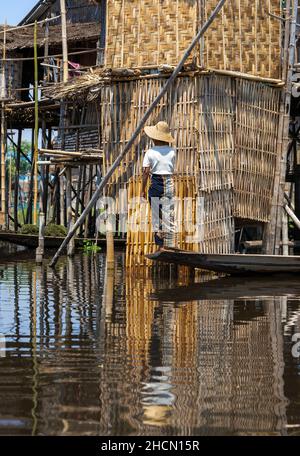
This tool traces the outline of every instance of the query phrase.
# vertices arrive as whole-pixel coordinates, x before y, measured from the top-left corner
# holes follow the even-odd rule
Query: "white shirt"
[[[144,157],[143,162],[143,168],[150,167],[151,174],[166,175],[170,175],[174,173],[175,162],[176,154],[175,149],[169,146],[154,146],[147,150]]]

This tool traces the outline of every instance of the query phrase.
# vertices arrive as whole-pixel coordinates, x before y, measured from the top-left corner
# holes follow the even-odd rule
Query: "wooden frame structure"
[[[194,48],[173,87],[156,106],[148,121],[154,122],[163,118],[169,122],[176,138],[179,159],[177,169],[177,196],[192,198],[191,222],[195,222],[197,197],[204,197],[204,236],[202,241],[190,243],[189,248],[212,252],[230,252],[234,250],[235,221],[240,226],[251,224],[265,227],[264,249],[268,253],[277,253],[281,242],[282,218],[280,208],[276,217],[276,228],[272,227],[275,209],[282,194],[282,180],[286,151],[290,104],[287,95],[291,89],[293,68],[293,51],[296,39],[297,0],[287,0],[285,7],[275,0],[265,1],[233,0],[225,3],[217,18]],[[66,107],[64,117],[60,119],[60,140],[52,146],[57,150],[50,153],[51,147],[43,146],[47,160],[63,169],[65,165],[76,166],[84,160],[98,160],[98,179],[108,171],[122,148],[126,147],[140,120],[170,75],[183,52],[216,5],[216,0],[139,1],[114,0],[101,3],[102,13],[101,24],[106,24],[104,66],[70,80],[43,88],[44,96],[57,106],[63,102]],[[126,188],[131,197],[139,196],[142,154],[148,144],[144,135],[138,134],[136,143],[114,172],[106,190],[107,194],[118,197],[119,190]],[[151,232],[137,234],[128,231],[128,265],[144,264],[144,253],[150,253],[153,248]],[[73,212],[76,220],[85,205],[82,200],[81,189],[86,187],[87,174],[91,177],[88,192],[90,198],[96,189],[93,168],[87,172],[80,166],[76,191],[72,182],[68,187],[77,195]],[[186,248],[187,231],[181,230],[177,247]],[[66,223],[66,214],[56,209],[57,221]],[[138,223],[139,212],[128,215]]]

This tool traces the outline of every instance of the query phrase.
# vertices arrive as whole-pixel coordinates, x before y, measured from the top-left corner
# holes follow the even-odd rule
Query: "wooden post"
[[[5,164],[6,146],[6,127],[5,110],[6,88],[6,26],[6,22],[4,26],[3,49],[2,63],[1,82],[1,144],[1,162],[1,200],[0,223],[1,227],[6,225],[6,168]]]
[[[59,185],[60,195],[59,193],[60,201],[60,224],[66,226],[65,213],[65,190],[64,175],[62,175],[58,177],[59,181]]]
[[[288,229],[288,217],[284,210],[283,212],[282,210],[282,254],[285,255],[289,255],[289,248]]]
[[[38,67],[37,44],[37,29],[38,31],[37,21],[35,21],[34,32],[34,83],[35,83],[34,87],[35,109],[35,116],[34,139],[34,190],[33,213],[33,224],[36,225],[37,223],[37,216],[38,194],[38,132],[39,128],[38,105]]]
[[[67,83],[68,77],[68,53],[67,34],[66,13],[66,11],[65,0],[60,0],[61,16],[62,36],[62,41],[63,61],[63,81]]]
[[[44,254],[44,240],[45,220],[45,215],[44,213],[40,211],[39,216],[39,245],[37,249],[36,250],[36,263],[42,263]]]
[[[208,19],[201,29],[194,38],[184,54],[182,58],[170,77],[167,81],[158,95],[149,107],[143,116],[133,134],[121,153],[118,156],[102,180],[96,191],[72,229],[68,234],[53,258],[50,264],[51,268],[55,266],[63,250],[67,245],[78,229],[84,222],[86,217],[94,206],[114,172],[120,164],[125,156],[131,149],[147,121],[155,108],[168,91],[176,79],[188,58],[198,42],[214,20],[225,3],[226,0],[220,0]]]
[[[69,232],[73,227],[73,223],[72,202],[72,169],[69,165],[66,169],[66,176],[67,180],[66,187],[66,196],[67,216],[67,220],[68,228]],[[67,252],[68,256],[73,256],[75,251],[75,241],[73,237],[72,239],[68,245],[68,249]]]
[[[18,217],[19,195],[19,187],[20,165],[21,148],[22,140],[22,128],[18,129],[17,151],[17,153],[15,171],[15,180],[14,201],[14,231],[17,232],[18,230]],[[24,219],[23,222],[24,224]]]
[[[109,230],[107,230],[106,235],[106,267],[109,269],[113,269],[114,267],[114,235],[113,231]]]

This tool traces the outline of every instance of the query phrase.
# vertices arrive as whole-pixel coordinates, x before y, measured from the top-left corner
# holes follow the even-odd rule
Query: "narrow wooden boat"
[[[201,269],[223,273],[240,275],[245,274],[253,274],[296,273],[300,273],[300,256],[263,255],[239,254],[204,254],[176,249],[167,249],[146,256],[151,260],[188,266]]]
[[[38,235],[33,235],[0,231],[0,241],[7,242],[17,245],[23,246],[29,248],[37,248],[38,244]],[[64,238],[60,237],[45,236],[45,249],[59,248]],[[95,238],[87,239],[79,238],[75,238],[75,245],[77,249],[83,246],[85,241],[90,241],[95,243]],[[115,244],[119,247],[125,247],[126,242],[125,239],[115,239]],[[106,238],[99,238],[97,241],[97,245],[104,247],[106,246]]]

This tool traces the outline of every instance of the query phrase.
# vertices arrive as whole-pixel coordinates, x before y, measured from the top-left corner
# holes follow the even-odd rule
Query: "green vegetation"
[[[21,148],[22,151],[24,155],[21,154],[20,159],[20,175],[24,175],[30,172],[31,166],[29,162],[24,156],[25,155],[29,158],[30,158],[31,150],[31,143],[28,141],[22,141]],[[16,155],[17,155],[15,150],[10,149],[8,150],[7,159],[7,169],[9,174],[11,172],[13,180],[16,172]]]
[[[83,243],[83,248],[84,253],[93,253],[98,252],[102,249],[95,243],[95,245],[92,241],[88,240],[84,240]]]
[[[20,229],[21,234],[25,234],[34,235],[39,234],[39,229],[36,225],[30,224],[26,224],[22,226],[21,231]]]
[[[60,237],[65,237],[67,234],[67,230],[63,225],[49,224],[45,227],[45,236]]]

